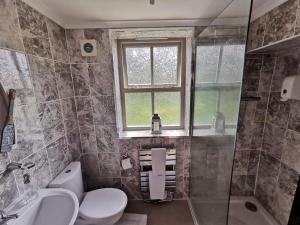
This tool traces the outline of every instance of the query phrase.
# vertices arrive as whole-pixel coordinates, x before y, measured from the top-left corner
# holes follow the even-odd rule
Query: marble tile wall
[[[30,197],[32,192],[47,186],[49,182],[73,160],[79,158],[81,154],[81,146],[77,122],[77,115],[74,96],[74,91],[66,39],[65,29],[55,23],[19,0],[0,0],[0,81],[7,92],[11,87],[17,90],[14,112],[16,132],[16,144],[11,152],[0,155],[0,173],[4,171],[7,164],[12,161],[23,163],[33,162],[37,165],[28,171],[16,171],[0,179],[0,209],[5,208],[22,200]],[[32,183],[25,185],[23,181],[24,173],[30,173]]]
[[[256,102],[242,102],[240,109],[240,128],[238,135],[234,166],[232,187],[231,191],[232,195],[254,195],[281,225],[287,225],[289,216],[300,172],[299,121],[300,102],[295,100],[290,100],[287,102],[280,102],[280,92],[282,83],[284,78],[291,75],[299,75],[300,59],[299,61],[300,49],[295,48],[291,49],[287,48],[279,52],[262,55],[247,55],[247,60],[246,71],[244,79],[243,94],[246,95],[261,96],[261,100]],[[249,50],[264,46],[277,41],[299,34],[299,0],[288,0],[288,1],[257,19],[251,23],[249,32],[248,45]]]
[[[298,125],[300,120],[299,114],[300,110],[300,101],[294,100],[290,100],[287,102],[281,102],[280,97],[281,85],[284,78],[291,75],[299,75],[300,58],[299,60],[300,49],[286,49],[285,53],[280,53],[269,55],[247,55],[247,68],[244,80],[244,85],[243,89],[244,95],[260,96],[261,100],[257,102],[242,102],[241,106],[240,123],[240,128],[238,135],[234,166],[233,178],[231,191],[232,195],[254,195],[281,225],[287,224],[300,172],[300,141],[300,130]]]
[[[75,106],[77,110],[78,117],[78,123],[82,147],[81,161],[83,166],[84,177],[88,190],[104,187],[117,187],[122,189],[127,193],[129,198],[136,199],[141,199],[139,184],[139,169],[138,152],[144,144],[163,144],[174,143],[178,151],[177,172],[177,185],[176,198],[184,198],[188,195],[190,154],[190,142],[189,138],[143,138],[119,139],[117,135],[116,125],[114,97],[114,80],[112,60],[109,38],[109,29],[69,29],[66,33],[71,66],[71,71],[73,79],[75,96]],[[97,39],[97,56],[88,58],[81,56],[80,49],[80,39]],[[126,152],[131,158],[134,166],[131,170],[125,171],[120,168],[120,156]]]
[[[248,41],[248,50],[250,50],[258,48],[299,34],[300,29],[299,10],[299,0],[289,0],[284,3],[270,11],[264,15],[252,22],[250,27]]]
[[[297,138],[300,131],[298,126],[299,120],[300,102],[295,100],[290,100],[287,102],[281,102],[280,97],[281,85],[284,78],[291,75],[299,75],[299,68],[300,62],[299,58],[300,50],[291,49],[287,49],[286,53],[277,55],[271,85],[264,132],[261,157],[258,171],[255,195],[282,225],[287,224],[292,203],[300,171],[295,165],[300,164],[300,158],[295,155],[300,150],[298,146],[293,144],[297,142]]]
[[[243,83],[242,96],[249,96],[260,97],[259,101],[253,101],[241,102],[240,107],[239,123],[237,136],[236,149],[233,174],[232,187],[231,191],[233,195],[253,195],[255,187],[256,176],[260,153],[262,146],[265,121],[269,96],[269,92],[272,78],[275,60],[273,57],[266,55],[265,56],[259,55],[248,55],[246,59],[246,65]]]
[[[15,111],[17,134],[17,144],[14,150],[7,155],[0,155],[1,164],[0,168],[2,172],[9,161],[27,162],[28,160],[39,161],[38,168],[31,171],[33,178],[32,185],[25,187],[22,182],[22,173],[18,172],[0,182],[1,207],[5,207],[23,196],[26,191],[38,187],[45,187],[51,179],[57,175],[71,160],[81,160],[87,190],[103,187],[116,187],[124,189],[128,194],[129,198],[140,199],[138,151],[142,148],[142,144],[174,143],[178,151],[177,184],[176,198],[184,198],[188,195],[190,158],[190,138],[144,138],[119,140],[116,133],[112,59],[108,33],[108,29],[66,30],[27,5],[20,0],[0,0],[0,16],[2,21],[0,28],[0,80],[6,90],[13,88],[17,89],[17,106]],[[90,58],[82,57],[80,51],[80,39],[97,39],[98,56]],[[131,157],[134,165],[133,170],[123,171],[120,167],[120,155],[127,152]]]

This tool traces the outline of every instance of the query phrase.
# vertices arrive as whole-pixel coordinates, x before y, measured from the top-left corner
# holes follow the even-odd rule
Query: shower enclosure
[[[228,224],[228,217],[230,190],[238,117],[246,46],[247,28],[249,20],[251,5],[251,0],[234,0],[228,6],[212,23],[197,36],[195,48],[195,69],[192,94],[194,99],[192,103],[193,111],[191,154],[191,170],[190,203],[193,210],[193,214],[199,225],[224,225]]]

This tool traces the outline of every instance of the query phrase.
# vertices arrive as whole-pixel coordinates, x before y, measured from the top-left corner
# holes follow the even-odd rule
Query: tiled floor
[[[129,213],[133,213],[148,214],[148,221],[147,225],[194,225],[187,201],[180,200],[174,201],[170,203],[166,203],[158,205],[155,204],[145,203],[142,201],[134,200],[130,200],[125,211]]]

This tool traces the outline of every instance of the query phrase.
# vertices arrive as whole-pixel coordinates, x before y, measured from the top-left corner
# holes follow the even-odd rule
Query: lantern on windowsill
[[[152,134],[161,134],[161,119],[159,115],[155,113],[154,115],[153,113],[152,120]]]

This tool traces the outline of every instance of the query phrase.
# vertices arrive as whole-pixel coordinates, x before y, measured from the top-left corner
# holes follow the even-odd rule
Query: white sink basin
[[[79,208],[79,204],[78,200],[76,196],[73,192],[63,189],[55,188],[49,189],[39,189],[39,197],[27,206],[18,212],[20,218],[13,220],[9,221],[8,225],[73,225],[77,217],[78,212]]]

